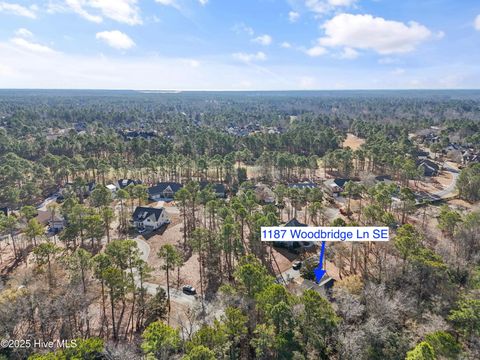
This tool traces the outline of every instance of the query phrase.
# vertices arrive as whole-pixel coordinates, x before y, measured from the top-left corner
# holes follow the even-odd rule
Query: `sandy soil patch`
[[[346,138],[342,145],[344,148],[349,147],[353,150],[355,150],[359,149],[361,145],[365,143],[365,139],[360,138],[354,135],[355,134],[348,133]]]
[[[453,179],[451,172],[443,171],[437,176],[428,178],[426,181],[417,181],[415,187],[414,181],[410,181],[410,187],[415,190],[418,191],[433,192],[437,192],[442,190],[449,186],[452,183]]]
[[[166,285],[166,272],[160,268],[164,263],[156,256],[161,246],[166,244],[179,245],[183,240],[183,224],[180,218],[175,216],[171,216],[171,223],[163,233],[164,234],[157,234],[146,240],[151,249],[148,260],[148,264],[153,267],[152,277],[149,281],[156,284]],[[174,287],[180,287],[186,284],[190,284],[197,288],[201,287],[200,286],[199,269],[198,256],[194,253],[184,264],[180,269],[180,278],[178,282],[178,272],[176,270],[170,274],[171,278],[171,285]]]
[[[472,210],[474,207],[474,205],[464,200],[460,199],[454,199],[447,201],[447,203],[450,206],[455,207],[462,210]]]

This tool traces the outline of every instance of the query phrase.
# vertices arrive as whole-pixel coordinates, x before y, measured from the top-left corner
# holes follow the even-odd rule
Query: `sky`
[[[0,0],[0,88],[82,89],[187,90],[312,90],[353,89],[480,89],[480,0],[183,0]]]

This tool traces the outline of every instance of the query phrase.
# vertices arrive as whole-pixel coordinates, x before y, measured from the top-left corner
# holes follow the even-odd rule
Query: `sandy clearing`
[[[428,177],[423,181],[416,181],[416,188],[412,179],[410,183],[411,188],[418,191],[418,190],[427,192],[432,193],[440,191],[446,188],[451,184],[453,180],[453,174],[447,171],[441,171],[439,175],[432,177]]]
[[[162,261],[158,259],[157,254],[162,245],[168,244],[175,245],[179,245],[183,240],[183,225],[179,217],[171,216],[171,223],[167,228],[163,234],[157,234],[146,240],[151,249],[148,259],[148,264],[153,267],[152,277],[149,281],[156,284],[166,285],[166,275],[165,271],[161,269]],[[170,274],[172,286],[179,288],[187,283],[197,288],[201,287],[200,286],[199,269],[198,256],[194,253],[184,264],[180,269],[180,277],[178,282],[178,274],[176,270]]]
[[[342,145],[344,148],[349,147],[353,150],[355,150],[359,149],[361,145],[365,143],[365,139],[360,138],[353,134],[349,133],[347,133],[347,136],[345,140]]]

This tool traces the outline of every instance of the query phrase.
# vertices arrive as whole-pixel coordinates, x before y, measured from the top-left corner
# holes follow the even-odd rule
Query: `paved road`
[[[41,204],[37,206],[37,210],[45,211],[48,210],[48,205],[51,203],[56,201],[59,195],[57,194],[55,194],[45,199]]]
[[[200,303],[194,296],[189,295],[185,294],[181,291],[174,288],[170,287],[170,296],[172,301],[186,305],[193,306]],[[146,241],[139,237],[133,239],[136,241],[140,251],[140,255],[141,259],[147,262],[150,252],[150,246]],[[149,294],[155,295],[157,290],[158,286],[162,287],[166,292],[167,286],[147,282],[143,284]],[[140,286],[139,279],[136,278],[137,286]]]
[[[445,198],[450,196],[453,195],[456,190],[456,186],[458,179],[459,175],[459,171],[458,170],[451,167],[446,164],[444,164],[444,169],[452,175],[452,182],[444,189],[440,191],[436,192],[433,193],[434,196],[438,196],[440,198]]]

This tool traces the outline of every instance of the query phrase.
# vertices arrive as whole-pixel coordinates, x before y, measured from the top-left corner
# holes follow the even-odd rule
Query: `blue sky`
[[[0,0],[0,88],[174,89],[187,90],[270,90],[329,89],[480,88],[480,2],[476,0],[258,0],[97,0]]]

